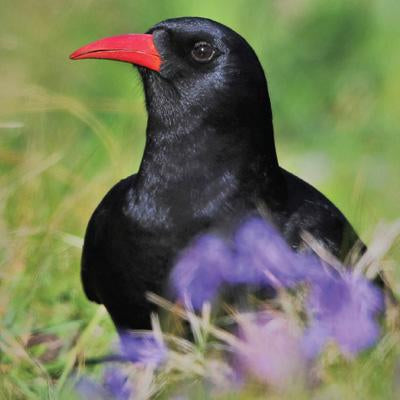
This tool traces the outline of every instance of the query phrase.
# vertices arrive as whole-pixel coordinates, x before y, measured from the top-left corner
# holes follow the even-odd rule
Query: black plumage
[[[302,245],[300,235],[303,230],[309,232],[334,255],[342,260],[358,240],[358,236],[341,212],[319,191],[279,166],[275,149],[271,109],[265,75],[254,51],[241,36],[221,24],[203,18],[178,18],[159,23],[150,30],[162,61],[160,72],[139,67],[144,86],[148,116],[146,144],[139,172],[116,184],[103,199],[90,219],[85,238],[82,260],[82,278],[85,292],[90,300],[104,304],[118,328],[149,328],[150,322],[149,315],[152,307],[144,297],[147,290],[163,295],[175,257],[196,235],[210,229],[226,230],[246,216],[261,209],[271,222],[276,225],[291,246],[296,249]]]

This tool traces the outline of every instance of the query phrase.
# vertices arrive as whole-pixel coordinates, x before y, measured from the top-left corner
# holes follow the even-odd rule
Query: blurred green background
[[[48,398],[50,382],[62,376],[60,387],[76,359],[102,354],[113,330],[108,318],[83,296],[79,274],[80,245],[89,216],[104,194],[115,182],[137,170],[143,149],[146,118],[141,85],[137,72],[128,64],[99,61],[71,62],[67,56],[75,49],[95,39],[121,33],[142,32],[163,19],[180,16],[203,16],[222,22],[242,34],[255,49],[266,71],[274,114],[275,134],[281,165],[315,185],[339,206],[367,242],[377,223],[382,220],[393,220],[399,216],[400,192],[400,135],[399,122],[400,100],[400,2],[396,0],[259,0],[217,1],[71,0],[67,2],[58,0],[15,0],[2,3],[0,17],[0,374],[0,398]]]

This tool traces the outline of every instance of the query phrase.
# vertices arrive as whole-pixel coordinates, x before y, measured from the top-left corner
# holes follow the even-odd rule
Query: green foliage
[[[160,20],[183,15],[205,16],[222,22],[241,33],[257,51],[267,74],[274,113],[277,145],[281,164],[317,186],[340,207],[367,241],[378,220],[397,218],[400,204],[399,168],[400,136],[398,121],[400,82],[400,52],[398,48],[400,3],[394,0],[375,2],[371,0],[263,0],[229,2],[168,0],[158,2],[117,0],[110,2],[88,0],[54,1],[15,0],[1,5],[0,44],[0,399],[59,398],[58,390],[78,359],[77,371],[85,357],[100,356],[108,347],[113,329],[107,316],[86,300],[81,289],[79,273],[80,245],[89,216],[105,192],[118,180],[137,170],[143,147],[146,118],[140,81],[131,66],[119,63],[91,61],[75,63],[68,60],[69,52],[92,40],[113,34],[144,31]],[[369,388],[359,398],[390,398],[395,352],[396,345],[377,351],[370,358],[333,370],[327,381],[326,396],[330,397],[336,380],[344,398],[351,398],[352,385]],[[41,344],[31,342],[40,335],[46,335]],[[400,286],[400,272],[394,271],[396,285]]]

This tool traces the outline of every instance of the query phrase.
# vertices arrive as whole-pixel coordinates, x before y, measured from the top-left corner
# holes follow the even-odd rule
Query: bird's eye
[[[215,53],[214,49],[209,43],[205,42],[199,42],[194,45],[194,46],[191,51],[191,55],[194,60],[200,63],[205,63],[211,61]]]

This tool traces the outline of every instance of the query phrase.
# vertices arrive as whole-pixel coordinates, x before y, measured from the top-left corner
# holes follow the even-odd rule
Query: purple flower
[[[120,369],[110,368],[105,371],[103,378],[103,384],[100,384],[88,378],[84,377],[79,379],[75,386],[75,390],[79,396],[81,398],[85,400],[128,400],[132,398],[133,390],[132,386],[127,377]]]
[[[103,378],[104,386],[107,391],[112,397],[112,399],[119,400],[127,400],[131,398],[133,394],[133,389],[132,384],[128,381],[128,377],[119,369],[115,368],[108,368],[105,372]]]
[[[213,300],[217,294],[218,290],[223,282],[225,277],[234,266],[232,253],[226,242],[221,238],[215,235],[208,234],[200,237],[188,248],[182,253],[172,273],[172,284],[180,300],[197,310],[201,309],[203,303]]]
[[[265,221],[259,218],[251,218],[244,223],[235,234],[235,248],[237,252],[238,264],[235,269],[241,279],[246,279],[246,271],[257,271],[259,274],[253,274],[262,281],[268,281],[274,286],[278,285],[281,286],[281,281],[283,276],[282,272],[288,270],[292,280],[293,276],[293,270],[295,259],[294,253],[289,247],[283,239],[272,226],[265,223]]]
[[[161,338],[155,337],[154,333],[145,333],[123,332],[120,336],[120,341],[122,354],[131,362],[136,363],[140,363],[150,365],[156,367],[163,363],[166,359],[168,354],[167,348]]]
[[[321,273],[321,264],[316,257],[308,255],[295,253],[288,245],[279,232],[271,225],[261,218],[251,218],[245,222],[236,233],[235,237],[236,263],[233,274],[226,279],[230,282],[236,282],[257,283],[261,285],[270,285],[274,287],[292,287],[305,280],[310,280]]]
[[[269,287],[280,287],[293,288],[300,283],[307,282],[311,290],[307,307],[307,311],[311,321],[304,338],[304,349],[310,358],[315,357],[323,348],[328,340],[335,340],[344,353],[354,354],[372,345],[379,337],[379,327],[375,320],[376,314],[383,309],[382,293],[365,279],[348,272],[342,274],[311,253],[296,253],[288,245],[276,229],[260,218],[250,218],[239,227],[230,243],[215,235],[209,234],[198,238],[193,245],[184,251],[172,273],[172,281],[179,298],[198,311],[205,301],[213,301],[223,284],[246,284],[262,288]]]
[[[261,218],[251,218],[244,223],[235,234],[233,244],[228,244],[224,239],[212,234],[207,234],[200,237],[182,253],[172,273],[172,282],[179,298],[185,302],[189,301],[194,309],[199,310],[204,302],[214,300],[221,286],[226,283],[231,285],[246,284],[262,287],[287,285],[292,285],[298,282],[304,275],[299,264],[300,259],[298,255],[291,250],[279,233]]]
[[[86,400],[106,400],[110,398],[109,394],[102,385],[99,384],[86,377],[81,377],[77,382],[74,387],[74,389],[79,397],[80,398]]]
[[[282,315],[274,316],[263,314],[250,314],[252,315],[242,316],[239,322],[239,336],[242,340],[242,345],[236,351],[239,363],[239,368],[249,373],[255,377],[260,381],[272,386],[283,389],[288,385],[301,382],[305,376],[306,365],[306,361],[301,344],[301,332],[298,326],[292,321]]]
[[[324,267],[317,257],[308,255],[295,253],[288,245],[276,229],[260,218],[250,218],[241,225],[235,234],[233,242],[228,244],[228,242],[214,234],[207,234],[200,237],[182,253],[171,275],[172,285],[180,300],[197,310],[201,309],[204,302],[214,300],[223,284],[235,285],[240,284],[245,284],[262,288],[271,287],[292,287],[305,280],[312,280],[319,279],[324,273]]]
[[[304,337],[304,347],[308,357],[312,358],[318,355],[328,341],[333,339],[345,354],[353,355],[373,345],[379,337],[379,326],[375,319],[376,315],[383,309],[383,299],[381,291],[363,277],[347,272],[342,275],[334,277],[327,274],[324,279],[312,283],[307,306],[307,310],[311,321]]]

